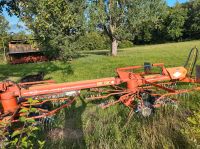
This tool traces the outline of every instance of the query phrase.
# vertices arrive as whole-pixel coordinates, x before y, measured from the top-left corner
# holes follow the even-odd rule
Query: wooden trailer
[[[46,61],[47,59],[47,58],[39,48],[35,47],[26,40],[13,40],[9,42],[9,49],[8,53],[9,61],[11,64],[14,64],[29,63],[42,61]]]

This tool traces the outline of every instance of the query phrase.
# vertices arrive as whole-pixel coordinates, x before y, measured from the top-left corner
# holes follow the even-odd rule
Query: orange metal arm
[[[74,82],[63,83],[57,84],[39,85],[35,85],[31,87],[28,89],[22,89],[21,92],[21,96],[25,97],[30,96],[34,96],[48,94],[64,92],[71,91],[81,90],[83,89],[99,87],[107,86],[119,84],[119,82],[117,78],[111,77],[112,78],[107,78],[91,80],[82,81]]]

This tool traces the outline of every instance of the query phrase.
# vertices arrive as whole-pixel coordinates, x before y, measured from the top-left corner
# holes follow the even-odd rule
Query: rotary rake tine
[[[126,122],[124,126],[123,125],[124,128],[127,127],[128,124],[130,123],[131,119],[133,116],[135,112],[133,108],[132,108],[128,115],[127,121]]]

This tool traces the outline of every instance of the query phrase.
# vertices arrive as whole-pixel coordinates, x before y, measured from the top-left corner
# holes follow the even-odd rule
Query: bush
[[[123,40],[119,42],[119,48],[126,48],[134,46],[133,45],[133,43],[131,41],[127,40]]]
[[[108,48],[109,47],[108,43],[109,44],[108,40],[105,35],[103,35],[97,32],[92,32],[85,34],[86,35],[80,37],[76,43],[78,44],[76,45],[79,45],[77,50],[100,50]]]
[[[30,117],[27,120],[27,116],[31,114],[32,113],[38,113],[37,109],[30,106],[29,108],[25,107],[22,107],[19,112],[22,116],[19,117],[19,123],[16,124],[11,122],[10,120],[7,121],[5,120],[0,123],[0,128],[1,126],[0,133],[0,148],[4,148],[2,149],[9,148],[23,149],[30,148],[37,148],[41,149],[44,148],[45,141],[38,140],[38,138],[36,135],[36,134],[39,130],[39,128],[38,124],[36,120]],[[28,104],[34,104],[38,102],[37,100],[29,99],[27,100]]]

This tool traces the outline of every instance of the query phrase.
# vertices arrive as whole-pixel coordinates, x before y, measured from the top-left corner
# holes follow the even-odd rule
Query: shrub
[[[105,35],[103,35],[97,32],[92,32],[85,34],[86,35],[80,37],[76,43],[78,44],[76,45],[79,45],[77,50],[99,50],[108,48],[108,40]]]
[[[20,116],[19,119],[20,123],[19,123],[15,125],[10,123],[9,121],[5,123],[1,122],[0,127],[1,127],[0,132],[0,148],[14,148],[18,149],[29,148],[33,148],[37,146],[37,148],[41,149],[44,148],[45,141],[38,140],[36,134],[39,130],[39,128],[35,119],[31,118],[27,119],[26,117],[31,113],[36,113],[38,112],[36,108],[31,107],[29,108],[23,108],[18,112],[22,113],[23,116]],[[37,100],[29,99],[28,98],[28,103],[31,104],[37,103],[38,102]]]
[[[126,48],[134,46],[133,45],[133,43],[131,41],[127,40],[123,40],[119,42],[119,48]]]

